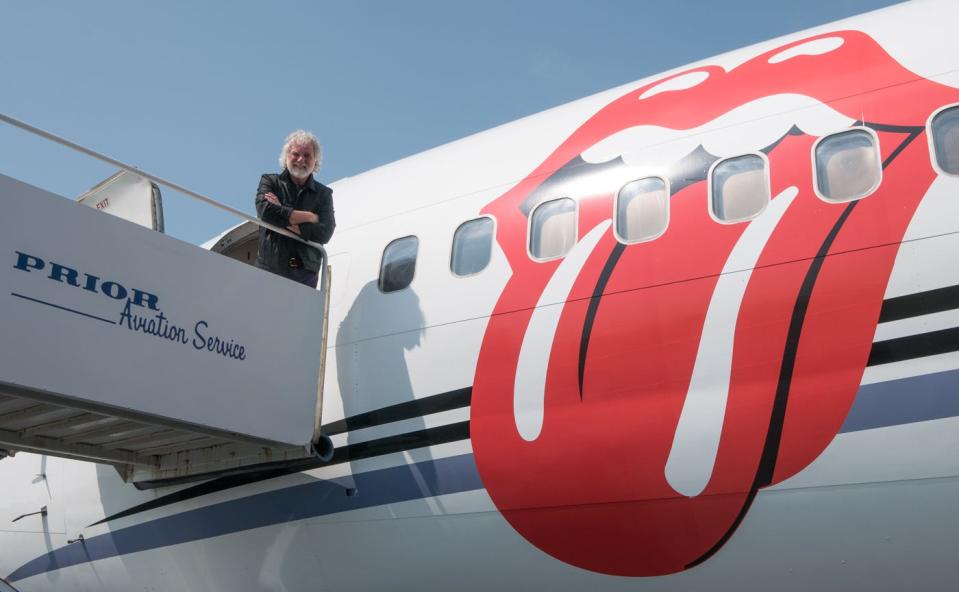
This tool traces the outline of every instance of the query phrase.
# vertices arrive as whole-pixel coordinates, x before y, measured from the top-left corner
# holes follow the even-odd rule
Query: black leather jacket
[[[335,220],[331,189],[312,178],[301,188],[292,181],[287,170],[280,174],[264,174],[261,178],[255,200],[256,211],[260,219],[280,227],[287,227],[292,210],[312,211],[318,215],[320,222],[300,224],[300,234],[304,239],[323,244],[329,241],[335,228]],[[304,244],[261,227],[259,231],[259,244],[256,264],[260,267],[283,274],[291,257],[298,257],[302,260],[304,269],[319,271],[321,258],[317,250]],[[275,205],[266,200],[264,195],[271,192],[277,197],[282,205]]]

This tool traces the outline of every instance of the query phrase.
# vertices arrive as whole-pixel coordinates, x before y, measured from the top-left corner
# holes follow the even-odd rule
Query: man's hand
[[[304,223],[319,223],[319,216],[314,212],[302,210],[294,210],[290,216],[289,221],[292,225],[296,224],[296,225]]]
[[[314,212],[302,210],[294,210],[291,214],[289,220],[290,224],[289,229],[299,235],[299,224],[306,223],[319,223],[319,216]],[[270,203],[279,206],[283,205],[274,193],[269,192],[264,194],[264,198]]]

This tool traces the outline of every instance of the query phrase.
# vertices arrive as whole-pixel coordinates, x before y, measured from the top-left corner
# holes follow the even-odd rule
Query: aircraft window
[[[529,247],[530,253],[534,258],[545,260],[561,257],[567,253],[576,242],[576,203],[568,197],[540,203],[532,212],[531,219]]]
[[[385,249],[383,254],[378,284],[381,291],[385,293],[401,290],[409,286],[414,276],[418,246],[418,239],[414,236],[408,236],[391,241]]]
[[[954,106],[940,111],[934,115],[931,121],[931,138],[936,161],[940,169],[947,174],[959,175],[959,106]]]
[[[747,154],[717,161],[713,166],[709,180],[711,213],[719,222],[730,223],[748,220],[760,214],[770,200],[770,191],[767,159],[758,154]]]
[[[873,132],[864,128],[857,128],[824,137],[818,140],[814,148],[814,168],[816,193],[825,200],[832,202],[841,202],[855,200],[871,194],[880,185],[882,168],[877,139]]]
[[[666,181],[658,177],[651,177],[631,182],[622,187],[617,196],[615,234],[620,241],[626,243],[636,243],[652,240],[665,233],[669,217],[669,189]]]
[[[490,262],[494,224],[492,218],[484,217],[465,222],[458,227],[454,235],[451,259],[451,269],[456,276],[466,276],[478,273],[485,269]]]

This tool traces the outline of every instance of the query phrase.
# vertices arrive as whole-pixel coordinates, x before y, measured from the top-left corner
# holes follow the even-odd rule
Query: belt
[[[303,266],[302,260],[298,257],[290,257],[288,261],[288,267],[294,269],[298,268],[302,268]]]

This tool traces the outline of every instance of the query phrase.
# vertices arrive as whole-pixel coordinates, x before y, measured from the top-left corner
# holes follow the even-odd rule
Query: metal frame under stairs
[[[155,419],[134,419],[128,414],[92,411],[72,405],[65,405],[42,400],[49,397],[20,390],[0,389],[0,448],[9,451],[23,451],[105,463],[115,466],[125,481],[161,481],[165,479],[179,479],[185,476],[206,477],[254,465],[329,456],[333,451],[327,438],[321,437],[317,447],[292,446],[243,438],[236,434],[219,433],[202,428],[186,429]]]

